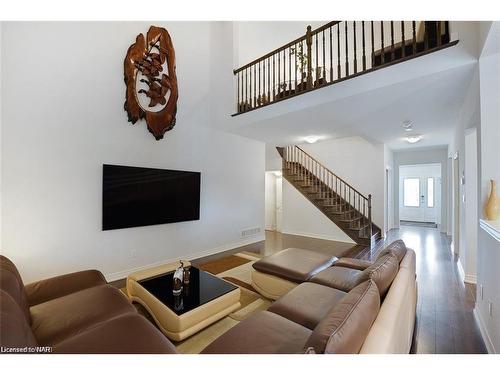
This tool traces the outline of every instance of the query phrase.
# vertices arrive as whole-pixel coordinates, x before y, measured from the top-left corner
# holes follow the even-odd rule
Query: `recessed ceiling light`
[[[315,136],[308,136],[304,138],[305,141],[312,144],[313,143],[317,142],[320,138],[321,137]]]
[[[403,127],[405,131],[411,131],[413,129],[413,125],[411,121],[404,121],[403,123]]]
[[[419,142],[422,138],[422,136],[420,135],[410,135],[405,138],[405,139],[408,143],[413,144]]]

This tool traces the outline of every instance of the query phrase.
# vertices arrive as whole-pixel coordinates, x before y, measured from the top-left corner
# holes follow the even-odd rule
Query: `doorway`
[[[441,163],[430,164],[404,165],[400,166],[399,175],[399,211],[400,225],[412,225],[438,228],[441,222]]]
[[[265,173],[265,229],[267,230],[281,232],[282,228],[282,214],[283,210],[282,205],[282,175],[281,171],[271,171]]]

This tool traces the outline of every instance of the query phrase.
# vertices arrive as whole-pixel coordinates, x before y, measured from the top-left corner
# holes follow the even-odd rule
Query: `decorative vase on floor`
[[[496,181],[494,180],[490,180],[491,182],[491,190],[490,195],[485,207],[485,213],[488,220],[495,220],[499,217],[500,213],[500,199],[497,195],[496,190]]]

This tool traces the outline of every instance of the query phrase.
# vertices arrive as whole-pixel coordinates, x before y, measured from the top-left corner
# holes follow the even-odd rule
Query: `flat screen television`
[[[102,218],[102,229],[107,230],[195,220],[199,220],[200,212],[200,188],[201,176],[199,172],[121,166],[104,164],[103,171]]]

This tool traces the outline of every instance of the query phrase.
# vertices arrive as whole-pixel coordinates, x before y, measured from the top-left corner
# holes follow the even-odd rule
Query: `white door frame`
[[[460,233],[459,235],[460,229],[460,183],[459,160],[458,150],[454,155],[452,159],[452,175],[453,195],[453,222],[452,243],[453,253],[459,255]]]

